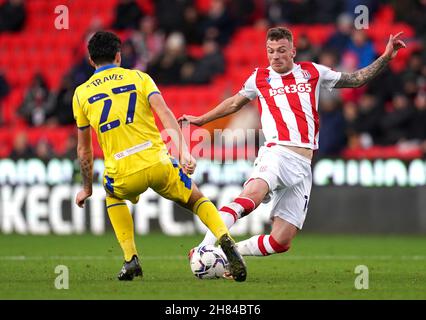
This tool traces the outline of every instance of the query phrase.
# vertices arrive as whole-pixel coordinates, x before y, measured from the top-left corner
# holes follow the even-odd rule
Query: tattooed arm
[[[76,204],[80,207],[84,207],[84,203],[86,199],[92,195],[93,171],[93,152],[91,138],[91,132],[90,127],[86,127],[86,128],[78,130],[78,140],[77,153],[80,164],[81,173],[83,182],[83,189],[77,194],[76,199]]]
[[[382,56],[376,60],[372,63],[366,67],[356,71],[352,73],[348,73],[342,72],[341,77],[337,83],[336,82],[335,88],[356,88],[361,86],[367,83],[377,75],[382,72],[382,71],[387,65],[390,60],[390,58]]]
[[[346,73],[342,72],[341,77],[337,83],[336,82],[335,88],[350,88],[359,87],[367,83],[381,72],[396,55],[399,49],[406,47],[405,43],[397,38],[403,33],[399,32],[396,36],[390,35],[390,37],[384,53],[376,60],[368,66],[352,73]]]

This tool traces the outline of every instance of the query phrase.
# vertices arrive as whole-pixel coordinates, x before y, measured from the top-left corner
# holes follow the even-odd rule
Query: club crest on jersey
[[[268,84],[271,82],[271,77],[267,77],[265,78]]]
[[[305,79],[309,80],[311,77],[311,73],[310,75],[309,71],[305,70],[302,69],[301,71],[304,79]]]
[[[264,172],[267,171],[268,166],[266,165],[262,165],[264,166],[261,166],[259,170],[260,172]]]

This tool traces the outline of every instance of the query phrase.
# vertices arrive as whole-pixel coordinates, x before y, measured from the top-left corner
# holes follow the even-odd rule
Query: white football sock
[[[248,239],[236,243],[237,248],[241,255],[246,256],[266,256],[271,254],[285,252],[291,247],[287,246],[283,246],[277,243],[274,238],[270,235],[256,235]]]
[[[234,201],[227,205],[221,208],[219,211],[226,226],[229,229],[234,225],[237,220],[246,215],[252,212],[255,208],[255,202],[249,198],[243,197],[237,197]],[[208,231],[205,236],[204,240],[198,246],[209,245],[215,245],[217,240],[211,231]]]
[[[203,240],[199,245],[199,246],[210,245],[215,245],[217,239],[213,233],[209,230],[208,230]],[[220,213],[224,222],[228,229],[229,229],[233,226],[235,222],[234,217],[230,214],[229,213],[220,211],[219,213]]]

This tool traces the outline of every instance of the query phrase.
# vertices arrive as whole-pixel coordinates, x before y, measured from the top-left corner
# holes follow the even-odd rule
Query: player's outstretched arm
[[[159,118],[165,129],[169,131],[170,136],[173,142],[178,149],[180,154],[180,162],[184,169],[188,174],[192,174],[195,170],[196,165],[196,161],[191,155],[188,147],[181,131],[178,123],[174,115],[160,94],[155,94],[150,96],[149,101],[151,106],[157,114]]]
[[[381,72],[396,55],[399,49],[406,48],[405,44],[402,40],[398,39],[402,32],[400,32],[394,36],[390,35],[386,48],[383,54],[376,60],[368,66],[352,73],[342,73],[341,77],[337,83],[336,82],[335,88],[350,88],[359,87],[367,83]]]
[[[199,126],[201,126],[214,120],[221,118],[238,111],[251,100],[239,94],[235,95],[226,99],[218,105],[213,109],[201,116],[184,115],[178,119],[179,122],[188,121],[192,124]]]
[[[77,153],[80,164],[80,166],[83,184],[83,189],[77,194],[76,199],[76,204],[80,207],[84,207],[84,201],[92,195],[93,171],[93,153],[91,137],[91,131],[90,127],[86,127],[86,128],[78,130],[78,140]]]

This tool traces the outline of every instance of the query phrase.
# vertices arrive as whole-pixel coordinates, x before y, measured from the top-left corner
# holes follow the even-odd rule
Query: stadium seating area
[[[65,152],[64,140],[75,131],[75,127],[41,127],[29,128],[17,113],[17,109],[22,102],[25,93],[35,73],[40,72],[45,76],[49,88],[56,90],[62,78],[84,53],[86,36],[94,17],[106,25],[111,25],[117,0],[88,1],[80,0],[69,1],[61,0],[46,1],[42,0],[26,1],[27,20],[23,31],[16,33],[0,33],[0,67],[4,72],[12,90],[1,103],[2,125],[0,129],[0,157],[5,157],[11,152],[14,136],[24,129],[28,134],[30,144],[34,144],[42,137],[51,143],[56,154],[60,155]],[[231,41],[224,49],[226,64],[226,72],[208,85],[162,86],[161,90],[176,116],[190,112],[200,114],[239,89],[245,80],[256,66],[268,65],[264,50],[265,29],[245,25],[236,31]],[[392,8],[384,5],[377,14],[373,23],[367,31],[374,44],[375,52],[382,52],[390,34],[399,31],[404,31],[404,37],[409,39],[414,36],[414,29],[405,23],[395,23]],[[296,41],[301,34],[306,34],[312,44],[321,46],[335,29],[334,25],[290,25]],[[342,155],[350,157],[417,157],[422,155],[419,149],[408,154],[400,154],[397,148],[387,147],[386,151],[382,148],[373,148],[371,152],[363,150],[347,150]],[[64,4],[69,8],[69,30],[56,30],[53,26],[58,15],[54,10],[55,6]],[[402,51],[392,63],[392,70],[399,71],[403,69],[414,46],[409,50]],[[150,0],[141,0],[137,2],[146,13],[153,13],[154,7]],[[202,11],[208,11],[209,1],[197,1],[197,8]],[[196,56],[199,51],[199,46],[188,47],[189,52]],[[126,37],[126,32],[118,32],[122,37]],[[102,155],[98,147],[95,154]]]

